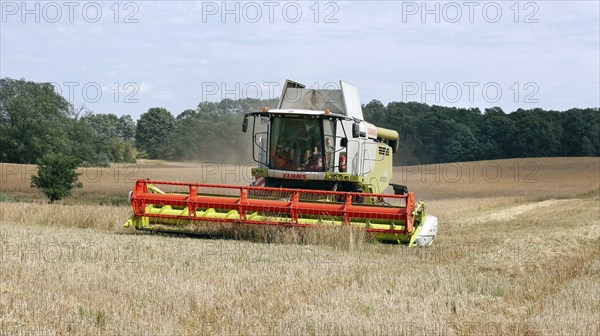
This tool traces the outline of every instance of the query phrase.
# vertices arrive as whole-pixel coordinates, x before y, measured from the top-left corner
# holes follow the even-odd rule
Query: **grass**
[[[403,334],[426,335],[504,334],[517,335],[600,335],[600,294],[598,282],[600,275],[600,158],[562,159],[554,158],[492,161],[508,171],[512,165],[530,162],[540,166],[534,183],[517,182],[507,176],[493,182],[482,177],[451,182],[442,175],[437,183],[415,174],[406,177],[406,184],[428,202],[428,211],[440,218],[439,237],[431,248],[411,249],[404,246],[369,243],[360,238],[350,247],[347,233],[335,240],[337,232],[317,232],[303,241],[295,231],[270,232],[284,243],[267,243],[140,234],[120,227],[132,211],[126,206],[117,204],[92,205],[99,197],[116,198],[131,187],[110,182],[87,184],[72,200],[51,206],[17,182],[5,180],[0,193],[28,201],[0,203],[0,330],[6,334],[249,334],[273,335],[288,334],[378,335]],[[144,171],[165,179],[194,180],[193,169],[184,164],[146,163]],[[401,184],[404,178],[398,174],[394,180]]]

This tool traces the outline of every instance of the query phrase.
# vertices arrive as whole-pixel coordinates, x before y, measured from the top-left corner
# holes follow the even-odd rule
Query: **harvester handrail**
[[[314,194],[331,195],[344,196],[348,195],[352,197],[382,197],[389,198],[404,199],[408,197],[408,194],[384,194],[374,193],[352,192],[339,191],[319,190],[292,188],[281,188],[269,187],[247,186],[227,185],[219,184],[197,183],[151,180],[139,179],[137,183],[160,185],[170,185],[179,186],[211,188],[225,189],[252,190],[261,191],[294,192],[299,192],[305,194]]]

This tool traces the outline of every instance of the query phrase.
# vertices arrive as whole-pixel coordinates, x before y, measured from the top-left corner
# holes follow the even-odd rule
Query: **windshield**
[[[324,134],[327,143],[333,143],[334,126],[332,121],[328,120],[323,120],[324,124],[318,119],[274,118],[272,122],[270,152],[270,164],[271,168],[275,169],[299,171],[324,171],[330,162],[324,162],[324,155],[327,161],[331,160],[331,155],[323,146],[322,140]],[[332,150],[332,146],[326,146],[327,148]]]

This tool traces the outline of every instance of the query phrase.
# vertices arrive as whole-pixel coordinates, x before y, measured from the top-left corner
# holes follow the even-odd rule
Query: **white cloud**
[[[142,93],[148,93],[152,91],[152,85],[149,84],[145,82],[141,82],[138,86],[139,86],[139,92]]]
[[[156,99],[160,100],[161,101],[172,101],[175,97],[174,93],[172,91],[168,90],[162,90],[160,91],[159,91],[154,95]]]

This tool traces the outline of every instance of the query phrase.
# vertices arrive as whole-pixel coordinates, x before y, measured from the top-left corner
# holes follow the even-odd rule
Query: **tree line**
[[[246,162],[251,160],[251,134],[240,132],[244,113],[259,110],[264,106],[274,108],[278,99],[264,100],[246,98],[237,100],[225,99],[219,102],[202,102],[194,109],[185,110],[176,116],[163,107],[149,108],[135,123],[129,115],[97,114],[82,108],[77,109],[56,92],[51,84],[2,78],[0,82],[0,162],[36,163],[47,153],[62,153],[74,158],[81,164],[105,165],[111,162],[133,162],[137,158],[231,162]],[[394,157],[394,164],[405,165],[525,157],[560,156],[598,156],[600,152],[600,114],[598,107],[581,109],[576,108],[561,112],[541,109],[518,110],[508,113],[497,107],[487,109],[446,107],[413,102],[391,102],[385,105],[376,99],[363,106],[365,119],[378,126],[397,130],[400,135],[400,151]]]
[[[498,107],[484,109],[447,107],[411,102],[392,102],[385,106],[376,99],[363,106],[364,118],[377,126],[397,130],[400,135],[400,150],[394,157],[394,165],[408,165],[531,157],[556,157],[598,156],[600,152],[600,114],[598,108],[572,109],[561,112],[537,108],[528,110],[520,109],[508,114]],[[246,162],[251,160],[252,138],[240,131],[244,112],[257,111],[263,106],[276,107],[277,100],[242,99],[238,100],[227,99],[216,103],[200,103],[197,109],[184,111],[176,117],[163,108],[154,108],[143,114],[137,124],[136,147],[152,158],[179,160],[205,160],[221,162]]]
[[[226,99],[219,102],[201,102],[196,109],[187,109],[175,117],[167,110],[163,108],[151,108],[141,116],[137,123],[136,146],[142,154],[151,159],[192,160],[226,162],[245,162],[251,160],[252,142],[250,133],[242,133],[241,128],[244,113],[252,111],[258,111],[264,107],[275,108],[278,99],[264,100],[247,98],[238,100]]]
[[[394,157],[395,163],[405,165],[532,157],[557,157],[598,156],[600,152],[600,114],[598,108],[575,108],[564,111],[545,110],[538,108],[525,110],[519,109],[507,114],[500,107],[488,108],[482,112],[477,108],[465,108],[447,107],[411,102],[391,102],[386,106],[374,99],[363,107],[365,118],[376,125],[397,130],[400,135],[400,152]]]

